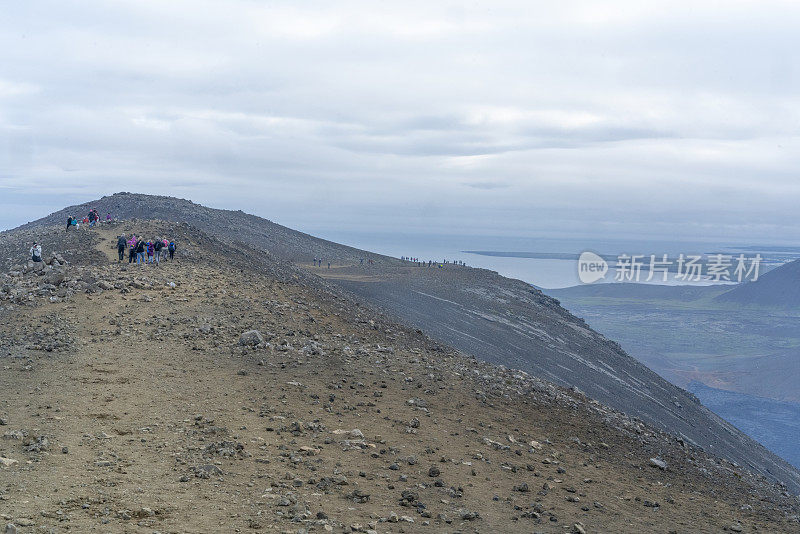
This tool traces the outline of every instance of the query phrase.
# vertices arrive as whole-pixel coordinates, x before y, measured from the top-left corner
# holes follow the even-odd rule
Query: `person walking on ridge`
[[[145,261],[144,252],[145,254],[145,241],[139,237],[136,244],[136,261],[139,266]]]
[[[161,264],[160,263],[161,252],[163,248],[163,243],[160,239],[156,239],[153,245],[155,253],[154,256],[154,260],[156,264],[157,265]]]
[[[135,234],[132,234],[131,240],[130,238],[127,243],[129,250],[129,263],[132,263],[134,261],[136,244],[136,238]]]
[[[119,236],[117,241],[118,257],[118,263],[123,261],[127,242],[124,233]]]

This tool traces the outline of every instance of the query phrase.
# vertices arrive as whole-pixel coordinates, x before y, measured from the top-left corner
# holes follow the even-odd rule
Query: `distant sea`
[[[673,262],[680,254],[689,255],[726,254],[737,255],[743,253],[748,259],[760,252],[764,260],[761,273],[783,263],[800,257],[800,248],[781,246],[776,247],[725,243],[628,240],[610,240],[563,238],[538,238],[524,237],[426,234],[420,235],[338,231],[314,231],[314,235],[336,242],[398,258],[402,256],[417,257],[424,261],[460,260],[471,266],[493,270],[504,276],[519,279],[542,288],[551,289],[575,286],[580,283],[577,274],[577,258],[583,251],[591,251],[606,257],[616,257],[621,254],[644,254],[648,262],[651,253],[659,257],[666,253]],[[605,281],[614,281],[614,263]],[[698,283],[708,285],[707,280]]]

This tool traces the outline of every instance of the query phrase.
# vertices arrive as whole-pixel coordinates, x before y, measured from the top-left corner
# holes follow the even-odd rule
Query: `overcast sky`
[[[368,230],[544,236],[662,237],[722,239],[750,242],[789,242],[799,238],[800,158],[800,2],[747,1],[481,2],[301,2],[219,1],[41,2],[3,2],[0,8],[0,228],[10,228],[70,204],[121,191],[176,195],[216,207],[242,209],[309,232]]]

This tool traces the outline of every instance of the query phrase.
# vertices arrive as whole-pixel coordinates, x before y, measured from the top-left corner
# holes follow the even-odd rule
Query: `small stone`
[[[203,465],[194,466],[193,470],[196,477],[206,479],[212,476],[217,476],[222,475],[222,470],[218,466],[211,464],[203,464]]]
[[[240,336],[239,341],[239,345],[248,346],[255,346],[260,344],[264,342],[264,338],[258,330],[252,330],[244,332]]]
[[[650,458],[650,466],[658,468],[662,470],[666,470],[667,469],[667,465],[665,461],[658,457],[654,457],[656,458]]]
[[[130,520],[132,517],[131,512],[127,510],[120,510],[116,512],[116,517],[123,520]]]
[[[463,509],[459,511],[462,520],[471,521],[476,519],[480,517],[478,513],[476,512],[471,511],[467,509]]]
[[[428,476],[434,478],[440,476],[440,469],[436,466],[431,466],[428,472]]]
[[[355,489],[350,496],[356,503],[364,503],[368,502],[370,498],[370,494],[367,493],[359,489]]]

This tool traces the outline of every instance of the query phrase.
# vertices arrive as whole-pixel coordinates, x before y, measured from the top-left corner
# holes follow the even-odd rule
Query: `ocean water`
[[[402,256],[417,257],[424,261],[460,260],[471,266],[493,270],[504,276],[521,280],[539,287],[550,289],[569,287],[580,284],[577,271],[577,256],[584,251],[591,251],[602,255],[615,257],[621,254],[666,255],[674,261],[679,255],[720,253],[729,254],[743,253],[749,258],[758,252],[764,257],[762,273],[774,266],[800,256],[800,250],[747,244],[708,242],[679,242],[611,239],[601,240],[595,239],[457,235],[425,234],[411,234],[341,231],[313,231],[314,235],[340,243],[398,258]],[[466,251],[486,251],[528,253],[547,257],[508,257],[478,254]],[[606,282],[613,282],[614,267],[612,263]],[[658,275],[652,283],[663,283]],[[706,285],[711,282],[705,280],[696,283]],[[667,284],[686,283],[672,280]],[[640,278],[643,283],[646,273]]]

